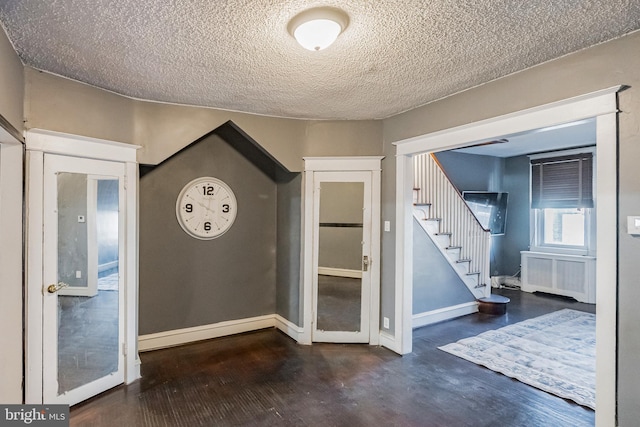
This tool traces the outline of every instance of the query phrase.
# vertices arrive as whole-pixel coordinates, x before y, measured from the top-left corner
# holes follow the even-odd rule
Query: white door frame
[[[26,259],[25,284],[26,290],[25,305],[25,340],[26,344],[25,365],[25,403],[43,403],[43,330],[42,326],[43,312],[43,268],[45,255],[43,249],[43,204],[44,154],[49,153],[77,157],[120,162],[124,163],[125,171],[124,188],[125,192],[124,215],[124,256],[126,268],[121,271],[125,306],[124,314],[125,330],[125,363],[124,382],[129,383],[140,377],[140,363],[137,347],[138,268],[137,233],[137,204],[138,170],[136,158],[136,151],[140,146],[38,129],[33,129],[25,133],[25,144],[27,152],[26,161]]]
[[[380,309],[380,200],[381,178],[381,162],[383,156],[367,157],[305,157],[303,197],[303,248],[302,252],[303,270],[303,292],[302,296],[303,314],[303,331],[299,339],[299,344],[312,344],[313,315],[314,247],[314,178],[315,172],[330,171],[363,171],[371,173],[372,210],[371,215],[371,247],[370,272],[371,276],[370,299],[369,344],[378,346],[380,333],[379,323]]]
[[[616,356],[617,300],[617,143],[617,93],[623,86],[616,86],[607,89],[489,119],[396,142],[396,201],[395,322],[394,339],[384,343],[400,354],[410,353],[412,349],[412,221],[411,215],[413,175],[412,156],[419,153],[440,151],[463,147],[505,135],[596,117],[597,183],[597,249],[596,298],[597,303],[596,342],[597,359],[596,364],[596,424],[600,426],[614,425],[616,414]]]
[[[8,404],[21,404],[23,399],[23,377],[22,373],[23,359],[22,343],[23,339],[23,316],[22,312],[23,302],[22,288],[23,246],[23,168],[24,146],[18,138],[19,133],[0,115],[0,240],[2,244],[2,253],[0,259],[0,322],[2,329],[0,342],[2,346],[0,361],[0,402]],[[6,130],[4,125],[12,131]]]

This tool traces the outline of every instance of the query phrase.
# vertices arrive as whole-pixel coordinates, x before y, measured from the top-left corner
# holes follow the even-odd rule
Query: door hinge
[[[124,343],[122,345],[122,352],[123,356],[127,357],[127,345],[128,344]]]

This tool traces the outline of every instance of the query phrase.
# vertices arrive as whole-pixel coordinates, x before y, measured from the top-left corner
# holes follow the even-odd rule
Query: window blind
[[[594,207],[593,194],[593,153],[583,153],[579,154],[547,158],[531,159],[531,207],[535,209],[550,208],[590,208]]]

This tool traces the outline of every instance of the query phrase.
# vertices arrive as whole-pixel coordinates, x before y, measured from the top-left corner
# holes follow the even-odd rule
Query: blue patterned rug
[[[595,314],[566,309],[562,310],[487,332],[440,347],[439,349],[548,392],[595,410]]]

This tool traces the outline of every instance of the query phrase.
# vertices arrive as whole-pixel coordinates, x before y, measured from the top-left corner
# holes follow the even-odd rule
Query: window
[[[593,233],[595,231],[593,210],[594,204],[593,174],[594,166],[594,158],[592,150],[581,152],[565,152],[552,157],[545,155],[531,156],[531,205],[533,222],[532,227],[532,249],[541,251],[583,254],[590,254],[590,248],[595,248]]]

